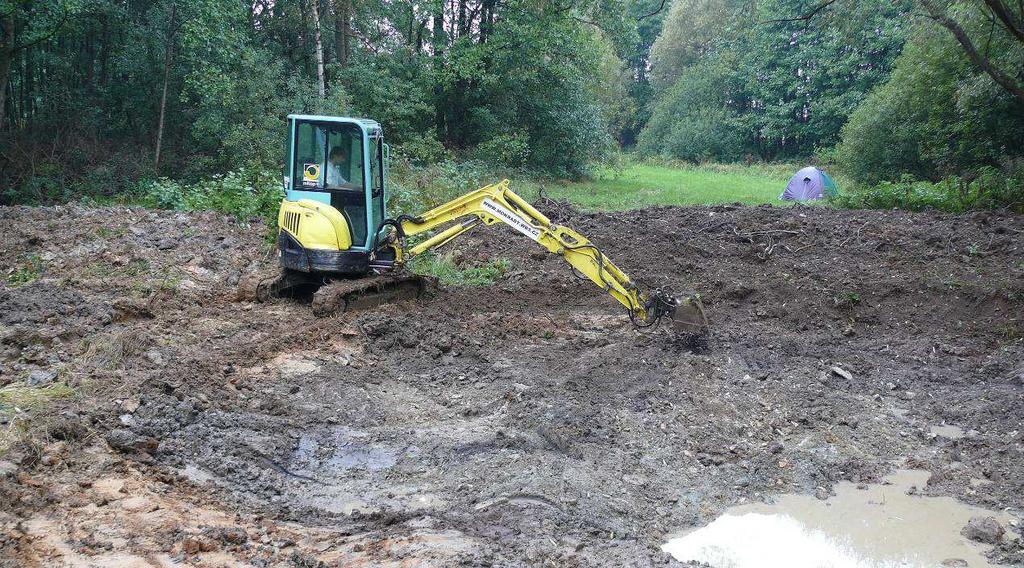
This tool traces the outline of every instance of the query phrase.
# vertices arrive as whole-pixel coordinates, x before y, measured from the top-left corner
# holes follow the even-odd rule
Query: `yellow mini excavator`
[[[388,151],[380,125],[372,120],[344,117],[292,115],[288,116],[288,155],[284,173],[285,196],[278,216],[281,274],[257,280],[246,295],[262,301],[304,289],[313,291],[313,311],[319,315],[416,295],[423,290],[423,279],[402,269],[410,258],[443,245],[478,226],[503,223],[566,261],[579,276],[592,281],[624,306],[631,321],[639,327],[651,327],[663,319],[671,320],[677,330],[703,335],[708,325],[698,295],[673,295],[666,288],[643,292],[600,249],[579,233],[553,222],[510,189],[508,180],[485,186],[416,216],[405,215],[389,218],[386,212],[387,191],[386,178]]]

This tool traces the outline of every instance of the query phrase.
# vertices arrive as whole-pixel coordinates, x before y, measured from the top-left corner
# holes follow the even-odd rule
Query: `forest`
[[[430,0],[258,0],[248,3],[207,0],[2,0],[0,10],[0,199],[4,203],[58,203],[76,199],[145,201],[159,207],[214,200],[236,185],[278,191],[285,115],[294,112],[363,116],[380,121],[392,146],[396,172],[419,172],[417,187],[473,172],[510,171],[558,179],[584,179],[594,166],[624,159],[705,163],[812,162],[836,169],[854,181],[866,205],[915,207],[908,196],[922,192],[932,196],[926,204],[1022,208],[1024,174],[1024,7],[1000,0]]]

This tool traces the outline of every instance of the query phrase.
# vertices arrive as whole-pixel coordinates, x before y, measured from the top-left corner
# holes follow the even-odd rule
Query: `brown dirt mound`
[[[42,263],[39,280],[0,288],[2,377],[17,389],[33,371],[52,371],[77,390],[77,398],[52,402],[44,414],[0,408],[5,428],[17,426],[27,434],[0,458],[0,550],[18,562],[37,565],[184,561],[212,565],[232,561],[266,565],[500,564],[643,565],[666,562],[658,546],[669,533],[708,521],[732,504],[792,491],[815,493],[839,480],[872,481],[899,465],[929,469],[933,475],[924,493],[948,495],[991,508],[1022,508],[1024,405],[1024,218],[985,213],[962,216],[768,207],[655,208],[618,214],[588,214],[547,204],[555,219],[584,233],[641,284],[700,292],[713,328],[704,353],[674,343],[665,330],[637,333],[616,302],[591,284],[575,280],[558,258],[534,255],[529,242],[498,226],[457,244],[451,258],[466,267],[504,256],[513,268],[491,288],[442,288],[427,299],[317,319],[307,304],[287,299],[264,305],[234,301],[234,286],[246,273],[273,268],[257,227],[242,227],[220,216],[74,207],[0,209],[8,224],[0,254],[7,267],[34,255]],[[996,553],[1002,561],[1021,562],[1021,549],[1006,544]],[[966,435],[954,439],[931,432],[938,425],[959,426]]]

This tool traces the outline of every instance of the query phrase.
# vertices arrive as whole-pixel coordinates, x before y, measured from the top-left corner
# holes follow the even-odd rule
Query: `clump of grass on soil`
[[[428,253],[417,257],[410,263],[410,267],[415,273],[435,277],[443,284],[451,286],[487,286],[492,285],[502,277],[509,270],[510,262],[503,258],[495,259],[480,266],[464,268],[458,267],[449,255],[437,255]]]

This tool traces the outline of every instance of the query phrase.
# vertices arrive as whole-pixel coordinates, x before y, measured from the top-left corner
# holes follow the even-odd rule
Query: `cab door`
[[[365,249],[371,212],[367,206],[369,194],[364,168],[365,132],[356,122],[339,121],[295,120],[293,127],[293,145],[291,187],[287,194],[289,200],[309,199],[330,205],[341,213],[349,226],[352,249]]]

